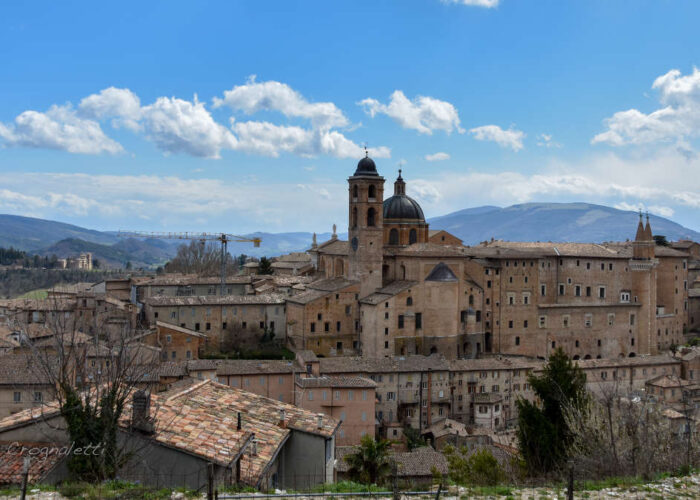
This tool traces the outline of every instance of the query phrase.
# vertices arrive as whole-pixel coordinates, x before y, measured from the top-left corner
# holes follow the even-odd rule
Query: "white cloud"
[[[94,94],[82,99],[79,105],[80,112],[90,118],[101,120],[107,118],[114,118],[111,124],[115,127],[124,126],[135,131],[139,130],[140,126],[138,122],[142,115],[141,111],[140,98],[128,89],[119,89],[114,87],[110,87],[102,90],[99,94]]]
[[[652,205],[648,206],[641,202],[633,203],[621,202],[615,204],[614,207],[615,208],[622,210],[639,212],[640,211],[644,212],[648,211],[649,212],[660,216],[668,218],[674,216],[675,210],[670,207],[657,205]]]
[[[54,149],[80,154],[119,153],[123,151],[122,146],[105,135],[97,121],[79,117],[70,105],[57,106],[53,105],[44,113],[31,110],[23,112],[15,118],[14,123],[7,125],[0,123],[0,137],[6,146]]]
[[[700,136],[700,71],[696,67],[690,75],[682,76],[679,70],[672,70],[656,79],[651,87],[659,91],[660,108],[647,114],[636,109],[631,109],[617,112],[605,120],[606,130],[592,137],[592,144],[604,143],[614,146],[660,142],[678,142],[681,146],[686,145],[685,138]]]
[[[425,155],[425,160],[430,162],[441,161],[449,160],[451,156],[447,153],[443,152],[439,152],[437,153]]]
[[[523,149],[523,140],[525,136],[524,132],[512,128],[507,130],[504,130],[496,125],[486,125],[470,129],[469,132],[474,135],[474,138],[481,141],[491,141],[496,142],[500,147],[509,148],[516,152]]]
[[[235,110],[241,110],[250,115],[260,111],[278,111],[289,117],[297,117],[309,119],[315,128],[334,128],[347,126],[349,122],[340,109],[330,102],[310,103],[299,93],[286,84],[276,81],[256,82],[255,76],[251,76],[246,84],[234,87],[230,90],[224,92],[224,98],[213,98],[213,107],[217,108],[225,105]]]
[[[155,143],[159,149],[167,153],[184,153],[199,157],[214,158],[220,158],[220,149],[235,149],[238,141],[229,130],[215,121],[203,103],[199,102],[195,96],[194,102],[174,98],[159,97],[153,104],[141,108],[143,126],[146,137]]]
[[[560,148],[561,144],[553,140],[553,136],[549,134],[543,134],[545,133],[537,135],[537,146],[541,147],[552,148]]]
[[[465,131],[460,128],[460,121],[457,110],[451,103],[426,96],[418,96],[411,101],[400,90],[396,90],[391,95],[389,104],[383,104],[372,98],[366,98],[358,103],[372,118],[377,114],[384,114],[390,117],[404,128],[416,130],[421,133],[430,135],[435,130],[442,130],[449,134],[455,129],[461,134]]]
[[[441,0],[445,3],[450,3],[459,4],[467,6],[472,6],[488,8],[494,8],[498,6],[501,0]]]
[[[364,155],[364,150],[339,132],[320,129],[310,130],[295,126],[281,126],[266,122],[236,122],[232,120],[232,129],[238,137],[237,149],[245,152],[276,157],[282,152],[294,154],[304,157],[312,157],[322,153],[340,158],[358,158]],[[371,155],[378,158],[390,157],[390,149],[382,147],[369,149]]]
[[[0,211],[53,219],[61,215],[80,218],[90,215],[92,222],[81,224],[89,227],[94,226],[96,220],[101,221],[102,227],[123,228],[125,219],[134,222],[146,213],[151,221],[147,227],[157,226],[179,230],[220,230],[222,226],[231,229],[231,221],[235,220],[235,232],[243,233],[257,230],[288,231],[292,228],[312,229],[333,220],[342,221],[347,215],[347,188],[344,182],[334,183],[309,182],[302,187],[283,183],[250,181],[244,178],[236,178],[230,181],[207,178],[184,178],[175,176],[27,173],[18,171],[9,173],[8,187],[0,189]],[[200,227],[197,219],[208,226]]]
[[[306,157],[329,155],[341,158],[360,158],[365,151],[335,128],[348,126],[349,122],[340,109],[330,102],[310,103],[300,94],[285,84],[275,81],[258,83],[252,78],[245,84],[224,92],[224,99],[214,98],[214,107],[226,106],[251,114],[262,111],[278,111],[291,118],[302,118],[310,121],[312,128],[259,121],[238,122],[231,118],[231,130],[217,122],[203,103],[195,96],[193,101],[172,97],[159,97],[151,104],[142,107],[139,97],[129,89],[110,87],[82,99],[76,111],[70,105],[54,106],[45,113],[27,111],[18,116],[12,125],[0,124],[0,137],[6,146],[17,146],[59,149],[75,153],[95,154],[103,152],[115,153],[123,151],[122,146],[106,136],[100,127],[100,121],[111,120],[111,125],[116,128],[124,127],[142,135],[167,155],[182,153],[197,157],[220,158],[222,150],[235,150],[276,157],[285,152]],[[390,149],[386,147],[371,148],[371,154],[377,157],[390,157]],[[234,134],[240,134],[240,142]]]

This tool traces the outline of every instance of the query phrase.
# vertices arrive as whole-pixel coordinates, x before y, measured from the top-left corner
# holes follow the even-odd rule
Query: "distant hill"
[[[15,248],[27,251],[34,251],[44,248],[61,240],[70,238],[108,245],[114,243],[119,240],[115,235],[60,222],[20,216],[0,214],[0,246],[6,248],[11,246]]]
[[[468,246],[493,238],[516,241],[558,241],[583,242],[623,241],[634,238],[638,213],[585,203],[527,203],[504,208],[489,206],[468,208],[428,220],[432,229],[446,229],[462,239]],[[175,255],[178,246],[187,242],[180,240],[142,239],[120,239],[115,232],[102,232],[54,221],[0,214],[0,246],[15,248],[42,255],[65,257],[89,251],[107,267],[123,267],[129,260],[134,267],[157,267]],[[286,233],[254,233],[245,236],[262,238],[261,247],[255,249],[251,243],[230,243],[228,249],[231,255],[274,256],[294,251],[303,251],[311,247],[312,232],[290,232]],[[700,234],[662,217],[651,215],[651,222],[654,234],[664,235],[670,240],[689,238],[700,242]],[[319,243],[330,239],[330,233],[321,233],[316,236]],[[339,233],[340,238],[345,239],[347,234]]]
[[[134,268],[151,267],[163,264],[168,260],[174,252],[165,250],[156,245],[151,241],[143,241],[132,239],[123,240],[111,245],[105,245],[74,238],[69,238],[57,242],[50,246],[36,251],[39,255],[46,256],[56,255],[60,257],[77,255],[83,252],[91,252],[94,259],[99,260],[101,267],[122,268],[130,261]]]
[[[623,241],[634,238],[639,214],[632,211],[624,211],[609,207],[586,203],[527,203],[504,208],[492,207],[481,207],[459,211],[429,220],[431,229],[443,229],[464,240],[464,244],[473,245],[492,238],[515,241],[599,242],[608,241]],[[651,226],[654,234],[665,235],[669,241],[687,238],[700,241],[700,233],[694,231],[662,217],[650,215]]]

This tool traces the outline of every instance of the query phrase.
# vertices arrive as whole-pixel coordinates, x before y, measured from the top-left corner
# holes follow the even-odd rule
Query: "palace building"
[[[559,346],[576,359],[607,359],[659,353],[682,341],[688,326],[688,254],[672,247],[655,245],[649,221],[640,219],[634,241],[595,244],[589,243],[518,242],[492,240],[470,248],[445,230],[431,231],[419,203],[407,195],[407,185],[400,170],[391,197],[384,198],[384,180],[371,157],[364,157],[348,180],[348,241],[339,240],[335,233],[329,241],[313,245],[308,254],[320,279],[287,301],[287,338],[294,348],[312,350],[321,356],[358,355],[371,358],[439,353],[450,359],[472,358],[483,352],[545,358]]]

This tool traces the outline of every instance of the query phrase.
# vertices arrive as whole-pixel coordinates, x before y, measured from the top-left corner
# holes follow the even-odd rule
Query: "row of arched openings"
[[[397,228],[392,228],[389,233],[389,245],[399,245],[399,232]],[[413,244],[417,242],[417,233],[416,229],[411,229],[409,232],[409,244]]]

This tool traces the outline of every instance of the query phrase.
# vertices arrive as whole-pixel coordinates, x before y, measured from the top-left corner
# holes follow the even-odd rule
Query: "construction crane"
[[[218,241],[221,245],[221,288],[220,292],[222,296],[225,294],[226,282],[226,266],[227,246],[229,242],[244,242],[253,243],[254,247],[260,247],[261,238],[250,238],[226,233],[186,232],[155,232],[133,231],[125,231],[119,230],[117,236],[127,238],[144,238],[167,239],[194,240],[199,240],[203,244],[207,241]]]

